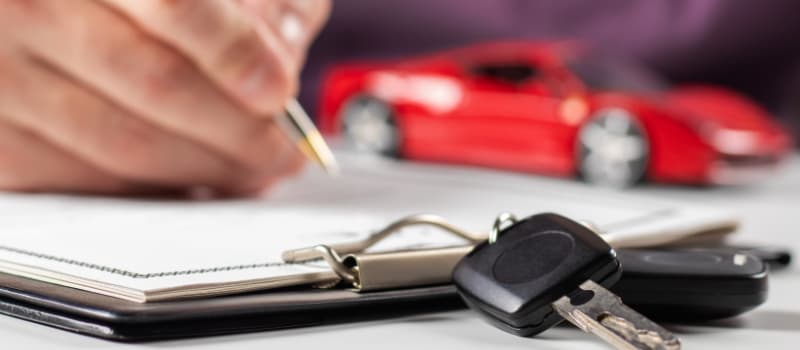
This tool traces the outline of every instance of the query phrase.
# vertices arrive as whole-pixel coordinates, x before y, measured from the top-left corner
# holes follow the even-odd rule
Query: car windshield
[[[536,75],[536,71],[531,65],[523,63],[506,63],[504,64],[487,64],[477,65],[471,69],[473,74],[477,76],[485,77],[507,82],[510,83],[519,83],[527,81]]]
[[[604,58],[603,59],[583,57],[582,59],[568,61],[567,65],[570,70],[591,89],[596,90],[628,91],[649,92],[658,92],[663,91],[669,88],[669,84],[651,72],[636,64],[623,60]]]

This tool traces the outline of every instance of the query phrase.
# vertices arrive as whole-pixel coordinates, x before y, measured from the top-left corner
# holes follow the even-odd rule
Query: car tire
[[[401,139],[394,112],[391,106],[376,98],[369,96],[357,96],[348,101],[341,112],[342,130],[344,141],[353,148],[359,151],[387,156],[396,157],[400,156],[400,145]]]
[[[645,176],[650,154],[649,144],[644,130],[632,113],[624,109],[617,108],[599,110],[579,131],[577,144],[578,172],[580,177],[587,183],[612,187],[629,187],[641,182]]]

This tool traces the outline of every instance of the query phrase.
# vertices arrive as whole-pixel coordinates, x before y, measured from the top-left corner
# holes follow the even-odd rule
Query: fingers
[[[66,150],[105,172],[120,178],[142,183],[156,184],[167,187],[190,186],[224,187],[238,182],[240,174],[247,173],[244,169],[238,171],[237,165],[199,145],[166,132],[149,124],[51,70],[28,62],[17,62],[5,70],[5,81],[11,81],[16,93],[11,99],[9,95],[0,96],[0,113],[9,116],[14,123],[30,130],[34,130],[54,145]]]
[[[3,116],[0,116],[0,190],[9,191],[37,191],[44,190],[68,192],[84,192],[102,194],[112,194],[126,192],[132,189],[128,184],[114,177],[110,176],[87,165],[43,141],[33,134],[25,131],[3,122]]]
[[[207,147],[251,169],[255,169],[266,177],[279,176],[288,171],[285,167],[297,157],[297,151],[271,121],[253,118],[221,92],[198,70],[180,54],[140,31],[115,13],[91,1],[41,1],[35,4],[41,8],[27,14],[24,44],[27,51],[77,80],[130,113],[146,120],[154,126]],[[61,13],[80,13],[80,16],[62,16]]]
[[[299,20],[296,11],[282,19],[287,29],[281,32],[252,19],[236,2],[211,0],[142,0],[138,1],[116,0],[103,0],[130,16],[142,28],[178,49],[193,61],[218,84],[252,110],[269,115],[273,115],[280,112],[284,103],[292,96],[296,94],[302,54],[307,35],[305,33],[318,26]],[[283,3],[280,1],[266,1],[272,4]],[[281,33],[288,34],[289,43]]]

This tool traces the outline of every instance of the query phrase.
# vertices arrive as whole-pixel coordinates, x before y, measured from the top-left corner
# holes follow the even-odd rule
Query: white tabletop
[[[115,348],[160,349],[164,348],[251,349],[323,349],[331,347],[341,349],[400,349],[417,348],[484,349],[489,348],[520,349],[609,349],[604,343],[572,327],[556,327],[535,338],[530,339],[514,337],[493,328],[468,311],[456,311],[399,319],[230,336],[131,345],[115,343],[74,334],[0,315],[0,349],[108,349]],[[739,233],[732,239],[746,243],[788,246],[800,252],[800,230],[796,221],[800,216],[800,156],[795,156],[783,172],[763,184],[744,188],[640,187],[632,192],[682,200],[735,210],[741,215],[743,224]],[[798,349],[800,338],[800,268],[794,266],[787,270],[776,272],[770,277],[770,297],[764,305],[738,318],[700,325],[665,325],[680,336],[686,349]]]

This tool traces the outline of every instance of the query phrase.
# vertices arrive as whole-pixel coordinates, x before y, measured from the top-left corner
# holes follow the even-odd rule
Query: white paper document
[[[343,171],[340,176],[330,178],[310,165],[301,177],[284,182],[264,198],[193,202],[176,200],[154,200],[45,195],[0,194],[0,271],[139,302],[228,294],[283,286],[336,277],[323,262],[290,265],[282,262],[281,253],[286,250],[316,245],[358,240],[400,218],[411,214],[432,213],[445,217],[455,225],[477,232],[487,232],[497,214],[508,210],[520,217],[542,212],[554,212],[577,219],[590,221],[606,233],[606,239],[619,246],[635,243],[652,243],[694,233],[735,227],[736,221],[732,214],[709,209],[619,194],[613,191],[591,188],[577,182],[466,168],[413,164],[341,155]],[[452,246],[466,243],[443,232],[425,228],[409,231],[380,243],[376,250],[387,250],[424,246]]]

